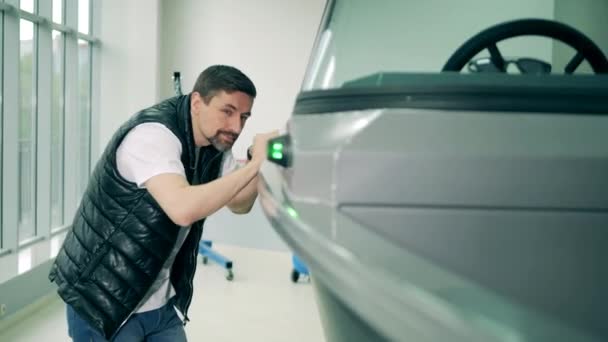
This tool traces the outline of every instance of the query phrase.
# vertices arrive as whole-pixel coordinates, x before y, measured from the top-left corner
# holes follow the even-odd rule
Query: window
[[[79,0],[78,6],[79,10],[78,19],[78,31],[85,34],[89,34],[89,27],[90,29],[89,20],[90,14],[89,10],[90,0]]]
[[[89,156],[91,129],[90,131],[91,105],[91,48],[89,42],[82,40],[78,40],[78,61],[79,67],[78,96],[78,122],[79,126],[77,130],[78,134],[78,144],[79,148],[78,155],[78,159],[79,163],[77,169],[78,189],[77,187],[78,194],[82,194],[86,187],[88,181],[90,160]]]
[[[0,155],[1,161],[0,176],[1,201],[0,206],[0,258],[8,251],[17,252],[41,240],[49,240],[63,233],[73,216],[89,178],[91,158],[92,106],[95,102],[92,90],[97,81],[95,57],[99,47],[92,24],[95,12],[90,0],[0,0],[0,120]],[[29,267],[35,267],[38,261],[34,261]]]
[[[20,0],[20,8],[25,11],[32,13],[35,13],[35,1],[33,0]]]
[[[3,69],[4,68],[0,67],[0,141],[2,141],[3,133],[2,123],[3,109],[3,100],[4,95],[3,86]],[[2,227],[2,214],[3,206],[1,205],[2,201],[0,199],[0,251],[4,250],[4,233]],[[4,13],[0,12],[0,52],[4,44],[4,32],[3,28],[4,24]],[[0,196],[3,191],[2,185],[3,171],[0,167]],[[0,53],[0,65],[4,65],[3,53]],[[0,160],[4,159],[3,158],[3,150],[4,149],[0,148]]]
[[[52,33],[52,70],[51,123],[51,225],[52,229],[64,225],[63,214],[64,210],[63,206],[64,198],[63,194],[64,182],[64,115],[65,109],[64,102],[65,60],[64,56],[65,52],[65,39],[63,33],[54,30]]]
[[[18,140],[19,184],[18,194],[19,199],[18,220],[18,234],[20,243],[35,236],[35,218],[34,211],[35,189],[36,152],[34,119],[36,115],[36,43],[36,25],[28,20],[20,19],[20,56],[19,69],[20,101],[18,118],[19,122],[18,127],[19,131]]]
[[[60,24],[64,23],[63,22],[63,1],[61,0],[53,0],[52,5],[52,18],[53,22]]]

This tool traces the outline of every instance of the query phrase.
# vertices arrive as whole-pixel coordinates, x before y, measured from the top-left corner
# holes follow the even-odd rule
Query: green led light
[[[287,212],[291,217],[296,218],[298,217],[298,214],[295,209],[291,207],[287,207]]]
[[[270,140],[266,147],[266,158],[271,162],[275,164],[284,168],[288,168],[291,167],[292,154],[291,147],[291,140],[289,135],[283,135]]]

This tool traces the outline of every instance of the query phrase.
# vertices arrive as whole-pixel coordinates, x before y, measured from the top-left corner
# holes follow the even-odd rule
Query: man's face
[[[247,120],[250,116],[253,103],[253,99],[248,94],[238,91],[228,93],[224,91],[219,91],[206,103],[198,93],[194,92],[191,105],[194,119],[193,122],[197,127],[193,126],[196,144],[201,147],[206,142],[211,143],[214,147],[220,151],[230,150],[239,136]]]

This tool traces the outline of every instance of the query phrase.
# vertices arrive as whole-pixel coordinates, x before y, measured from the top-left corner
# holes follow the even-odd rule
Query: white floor
[[[200,262],[195,279],[195,292],[189,315],[191,320],[186,328],[189,341],[211,341],[215,342],[230,341],[290,341],[323,342],[324,338],[312,288],[309,283],[294,284],[290,281],[291,263],[291,255],[287,253],[219,245],[214,247],[221,253],[233,260],[235,279],[230,282],[226,280],[224,269],[212,263],[204,266]],[[68,341],[63,303],[58,298],[26,319],[0,333],[0,341],[22,342],[37,341]]]

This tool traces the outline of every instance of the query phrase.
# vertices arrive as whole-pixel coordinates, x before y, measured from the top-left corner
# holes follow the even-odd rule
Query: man
[[[49,279],[58,285],[58,293],[66,303],[69,334],[76,341],[186,341],[183,325],[188,321],[187,311],[193,294],[193,281],[204,218],[226,206],[236,213],[249,213],[257,195],[257,174],[264,158],[267,142],[275,133],[257,135],[252,146],[251,160],[241,168],[219,178],[223,156],[230,151],[250,115],[256,90],[251,80],[236,68],[218,65],[207,68],[199,76],[190,94],[172,98],[139,112],[119,128],[108,144],[92,175],[70,230],[50,272]]]

